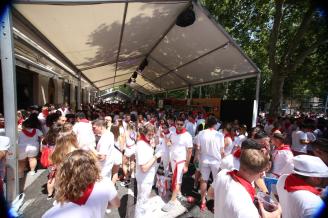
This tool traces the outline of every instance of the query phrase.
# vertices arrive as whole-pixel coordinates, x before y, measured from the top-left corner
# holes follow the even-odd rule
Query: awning
[[[51,47],[54,51],[53,55],[58,57],[72,65],[74,71],[80,71],[87,80],[100,90],[105,90],[123,84],[127,84],[133,73],[145,59],[149,62],[142,72],[138,72],[135,82],[129,83],[131,87],[146,94],[155,93],[207,84],[247,78],[256,76],[259,72],[258,68],[241,50],[231,37],[225,32],[223,28],[212,19],[207,11],[196,2],[183,0],[160,1],[142,0],[85,1],[17,0],[14,5],[16,20],[22,21],[25,26],[13,24],[17,29],[33,39],[38,44],[43,45],[51,43]],[[180,27],[175,24],[178,15],[192,5],[197,20],[191,25],[186,27]]]

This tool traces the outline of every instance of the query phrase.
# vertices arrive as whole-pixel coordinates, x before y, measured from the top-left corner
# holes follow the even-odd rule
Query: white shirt
[[[39,142],[38,138],[44,135],[43,134],[39,129],[36,129],[36,132],[34,136],[33,137],[29,137],[27,136],[22,132],[19,133],[18,140],[18,145],[21,147],[32,146],[39,147]],[[29,129],[28,132],[32,132],[32,129]]]
[[[142,172],[141,167],[141,165],[143,165],[153,158],[154,154],[154,149],[148,144],[142,140],[137,141],[136,152],[136,165],[137,163],[136,170],[136,177],[137,181],[139,184],[144,183],[152,183],[154,180],[156,169],[155,164],[153,164],[147,172]]]
[[[239,170],[240,166],[240,159],[235,157],[235,156],[232,155],[234,154],[230,154],[226,156],[221,160],[220,168],[223,169],[232,170],[234,169]]]
[[[197,128],[197,123],[195,123],[197,122],[193,123],[187,120],[185,124],[185,126],[186,130],[190,133],[192,137],[195,137],[195,133]]]
[[[304,153],[307,153],[307,144],[303,144],[299,141],[302,140],[307,140],[307,134],[300,130],[297,130],[292,133],[292,150]]]
[[[211,129],[207,129],[200,132],[196,140],[196,144],[200,146],[200,159],[202,163],[209,164],[220,164],[221,158],[221,154],[220,150],[225,147],[224,146],[224,135],[215,130]]]
[[[299,218],[297,217],[308,218],[312,217],[324,203],[322,199],[318,196],[309,191],[305,190],[301,190],[293,192],[288,192],[284,188],[286,179],[288,175],[282,175],[279,179],[277,185],[277,190],[279,198],[280,203],[282,207],[282,217],[285,218]]]
[[[114,147],[114,137],[113,133],[109,131],[105,131],[102,135],[97,144],[96,149],[98,153],[98,154],[102,155],[106,155],[106,156],[105,160],[101,161],[99,161],[100,165],[102,171],[106,172],[110,172],[113,165],[113,158],[111,157],[113,153],[112,153],[115,148]]]
[[[274,150],[272,156],[273,165],[272,172],[273,173],[279,176],[284,174],[288,174],[292,172],[293,168],[293,153],[289,150]]]
[[[212,186],[214,189],[214,217],[217,218],[258,218],[260,217],[257,209],[254,204],[250,195],[242,185],[231,178],[232,177],[226,173],[230,170],[221,170],[216,177]]]
[[[42,131],[45,135],[48,131],[49,129],[49,127],[47,127],[46,122],[46,118],[42,112],[40,114],[39,112],[38,119],[40,121],[42,129]]]
[[[83,122],[78,122],[74,124],[73,129],[73,130],[77,137],[78,143],[81,148],[95,148],[95,137],[92,129],[92,125],[89,121],[89,123]]]
[[[95,184],[93,189],[85,205],[80,206],[74,203],[70,202],[66,202],[61,206],[60,204],[56,204],[43,215],[42,218],[101,218],[105,217],[105,212],[107,208],[108,203],[114,199],[117,195],[117,192],[112,182],[108,179],[105,178]]]
[[[177,162],[179,161],[186,160],[187,150],[188,148],[192,148],[193,146],[192,136],[187,132],[181,133],[183,134],[178,134],[175,132],[173,133],[172,133],[170,138],[171,138],[172,145],[171,148],[171,153],[170,157],[173,158],[171,159]]]

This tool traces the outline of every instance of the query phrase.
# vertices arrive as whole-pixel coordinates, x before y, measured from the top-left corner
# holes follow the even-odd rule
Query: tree
[[[304,72],[304,66],[312,71],[307,73],[314,76],[311,78],[319,79],[326,74],[327,62],[320,62],[319,51],[321,47],[326,45],[328,37],[326,15],[326,13],[321,5],[316,1],[290,0],[224,0],[220,1],[214,0],[203,0],[202,2],[208,9],[217,21],[224,26],[227,31],[237,42],[251,59],[258,65],[262,72],[261,98],[268,96],[271,100],[270,114],[274,116],[280,112],[285,89],[284,88],[285,82],[288,77],[290,88],[294,87],[298,84],[292,79],[298,76],[297,72]],[[312,60],[303,65],[304,60]],[[319,63],[321,67],[315,65]]]

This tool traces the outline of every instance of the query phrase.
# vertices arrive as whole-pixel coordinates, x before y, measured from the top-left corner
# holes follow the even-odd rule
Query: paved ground
[[[47,199],[46,189],[47,173],[45,170],[41,171],[39,170],[38,174],[30,178],[28,177],[25,182],[25,193],[26,195],[24,203],[19,211],[22,213],[22,217],[27,218],[37,218],[41,217],[43,213],[49,209],[53,205],[53,200],[48,201]],[[210,211],[200,212],[198,205],[186,205],[178,207],[171,213],[165,213],[160,210],[161,207],[164,203],[160,197],[156,195],[154,190],[152,194],[153,196],[151,201],[155,206],[153,211],[154,217],[158,218],[162,217],[168,218],[179,217],[183,218],[192,217],[198,217],[211,218],[214,216]],[[136,201],[137,191],[136,186],[133,181],[128,188],[118,186],[118,192],[121,199],[121,207],[117,209],[113,209],[111,213],[106,215],[107,218],[111,218],[124,217],[130,218],[134,217],[134,209]],[[198,198],[199,198],[198,193],[192,193],[191,189],[189,184],[193,184],[191,178],[187,178],[185,184],[182,184],[182,189],[183,193],[188,193]]]

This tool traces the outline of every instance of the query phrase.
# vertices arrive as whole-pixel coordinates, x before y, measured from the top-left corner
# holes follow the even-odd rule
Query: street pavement
[[[21,217],[28,218],[40,218],[48,209],[52,207],[54,200],[47,200],[46,186],[47,178],[47,170],[39,170],[37,174],[31,178],[27,177],[25,181],[25,199],[23,204],[19,211],[22,214]],[[172,218],[176,217],[187,218],[192,217],[211,218],[213,217],[213,213],[207,210],[205,212],[201,212],[198,205],[184,204],[176,207],[172,212],[166,213],[160,210],[165,203],[156,193],[153,189],[151,201],[149,203],[153,209],[152,215],[157,218]],[[121,206],[117,209],[112,209],[110,213],[105,216],[107,218],[117,218],[119,217],[130,218],[134,217],[134,210],[136,202],[137,190],[135,181],[134,180],[128,188],[117,185],[118,193],[121,200]],[[192,193],[189,183],[193,184],[189,177],[183,185],[182,183],[182,189],[183,193],[188,193],[199,199],[199,193]]]

